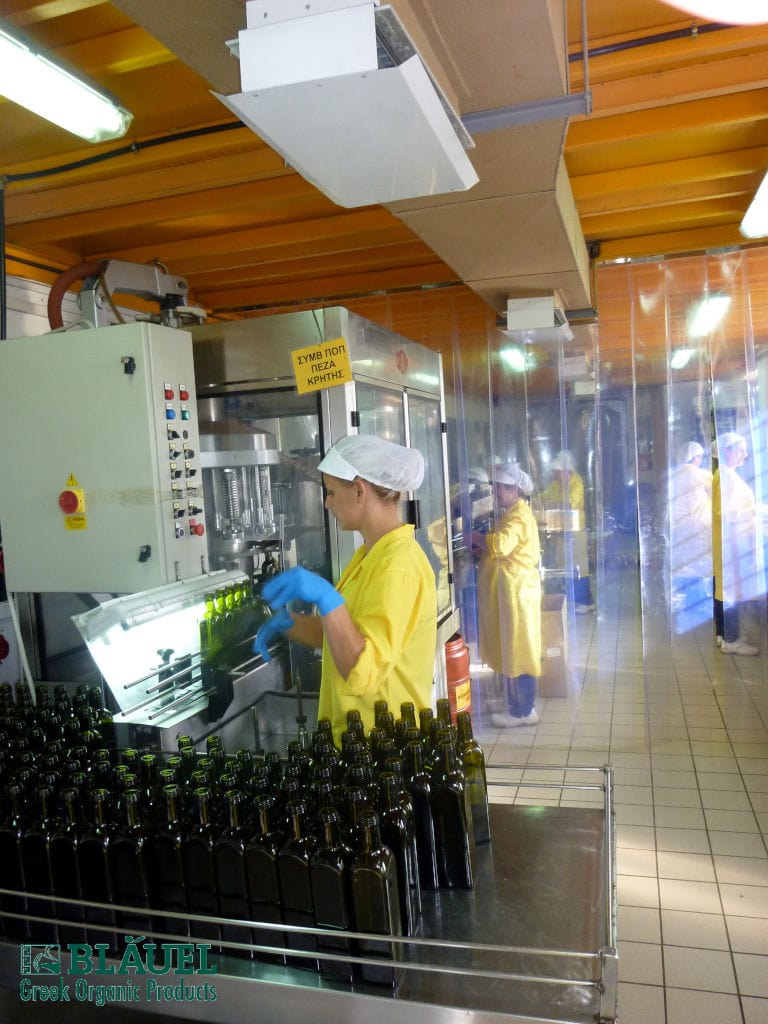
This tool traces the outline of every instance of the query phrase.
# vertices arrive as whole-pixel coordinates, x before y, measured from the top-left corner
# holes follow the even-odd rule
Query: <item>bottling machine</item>
[[[439,634],[435,663],[436,697],[445,694],[444,641],[459,628],[454,599],[447,491],[444,399],[440,356],[340,307],[179,329],[181,312],[189,322],[185,281],[112,261],[106,268],[90,268],[80,301],[92,329],[11,340],[0,350],[0,430],[14,441],[1,456],[4,485],[0,501],[9,589],[16,593],[27,634],[46,646],[45,598],[54,594],[69,612],[111,696],[117,726],[127,728],[126,743],[172,748],[181,732],[200,742],[216,730],[230,746],[281,748],[294,733],[312,724],[320,678],[319,653],[282,643],[268,664],[250,652],[250,640],[266,610],[250,611],[251,635],[238,635],[236,656],[208,671],[200,638],[207,597],[246,582],[255,595],[268,576],[298,563],[335,581],[362,538],[341,532],[325,510],[318,464],[330,445],[350,432],[370,433],[419,448],[425,456],[426,476],[420,492],[403,496],[403,519],[411,522],[436,574]],[[163,323],[114,323],[115,306],[98,295],[127,272],[130,292],[161,301]],[[295,355],[319,346],[345,355],[344,370],[326,386],[297,372]]]

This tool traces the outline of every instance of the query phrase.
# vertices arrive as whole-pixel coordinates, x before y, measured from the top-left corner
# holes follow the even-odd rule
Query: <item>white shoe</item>
[[[718,647],[721,647],[723,643],[723,638],[720,634],[715,637],[715,642]]]
[[[539,721],[539,716],[535,708],[526,716],[520,717],[516,717],[506,713],[495,713],[491,715],[491,721],[495,726],[503,728],[513,728],[523,726],[536,725]]]
[[[736,641],[730,642],[723,641],[720,647],[720,652],[728,654],[746,656],[756,656],[760,654],[760,649],[741,640],[737,639]]]
[[[575,613],[579,615],[587,614],[595,611],[595,605],[593,604],[586,605],[582,604],[577,604],[575,607]]]

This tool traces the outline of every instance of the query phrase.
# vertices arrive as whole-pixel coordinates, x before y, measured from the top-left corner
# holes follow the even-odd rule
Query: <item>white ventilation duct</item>
[[[242,93],[217,97],[300,173],[340,206],[353,207],[467,190],[479,179],[464,150],[475,145],[422,61],[392,8],[365,0],[250,0],[246,4],[247,26],[233,46],[240,58]]]
[[[570,342],[574,336],[569,326],[564,311],[555,304],[555,295],[536,297],[512,299],[507,300],[506,328],[501,328],[501,333],[517,344],[534,343]]]

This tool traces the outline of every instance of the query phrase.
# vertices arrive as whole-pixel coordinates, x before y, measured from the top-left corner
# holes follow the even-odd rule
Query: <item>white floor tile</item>
[[[750,954],[734,953],[734,961],[740,992],[746,996],[768,998],[768,957]]]
[[[667,1015],[666,1024],[742,1024],[742,1017],[739,1000],[736,996],[667,987],[666,992]]]
[[[731,948],[735,952],[742,952],[768,956],[768,924],[764,919],[755,917],[746,917],[726,916],[725,920],[729,935]]]
[[[654,908],[627,906],[619,906],[617,914],[617,929],[619,939],[623,941],[643,942],[661,944],[661,927],[659,911]]]
[[[768,887],[725,884],[720,884],[724,913],[728,915],[761,918],[768,918]],[[768,929],[768,920],[765,925]]]
[[[730,952],[665,945],[663,955],[666,986],[672,987],[731,993],[736,993],[736,982]]]
[[[728,950],[729,946],[729,937],[723,916],[718,913],[708,914],[693,912],[663,910],[661,914],[662,936],[664,944],[683,946]]]
[[[708,855],[660,851],[657,855],[659,878],[677,879],[712,882],[716,880],[712,857]]]
[[[675,828],[656,828],[656,845],[659,850],[676,852],[709,853],[710,849],[710,842],[707,832],[703,830]]]
[[[731,857],[718,855],[714,857],[714,864],[718,882],[723,883],[768,886],[768,858]]]
[[[664,991],[662,987],[621,982],[618,988],[618,1018],[622,1024],[666,1024],[666,1018],[664,1004]]]
[[[705,913],[722,913],[720,899],[717,886],[712,883],[682,880],[659,879],[660,902],[663,909],[668,910],[676,910],[693,911]]]
[[[762,999],[747,997],[742,997],[742,1006],[744,1014],[744,1024],[768,1024],[768,999]]]
[[[618,962],[619,980],[629,982],[654,985],[659,985],[663,983],[662,960],[662,950],[660,945],[648,943],[618,941]]]

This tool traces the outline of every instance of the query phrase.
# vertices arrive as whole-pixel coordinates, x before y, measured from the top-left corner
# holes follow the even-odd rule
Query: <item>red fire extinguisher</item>
[[[455,723],[457,712],[471,711],[471,683],[469,667],[470,661],[470,651],[463,638],[459,633],[455,633],[445,644],[447,695],[450,703],[452,719]]]

